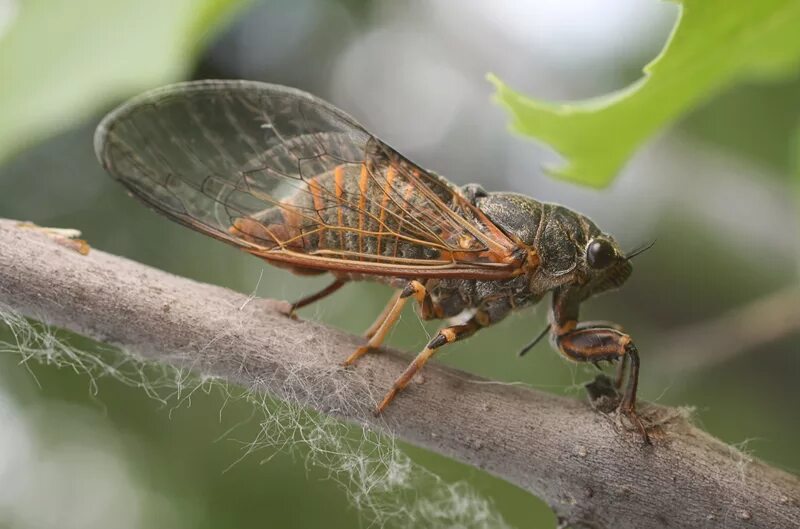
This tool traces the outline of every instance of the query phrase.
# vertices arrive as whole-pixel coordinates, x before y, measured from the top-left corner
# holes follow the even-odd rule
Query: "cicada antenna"
[[[633,258],[652,248],[656,242],[656,238],[653,241],[635,250],[629,255],[624,260],[629,261]]]

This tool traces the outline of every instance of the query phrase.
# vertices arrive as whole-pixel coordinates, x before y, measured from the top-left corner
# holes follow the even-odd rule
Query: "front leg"
[[[640,362],[637,348],[630,337],[617,326],[603,322],[593,322],[580,325],[577,320],[580,301],[576,293],[569,291],[556,291],[553,296],[553,302],[551,312],[551,341],[557,350],[572,361],[597,363],[604,360],[611,362],[619,360],[621,363],[616,382],[621,386],[623,371],[626,363],[630,361],[630,370],[626,388],[618,410],[628,417],[638,428],[646,443],[650,443],[647,432],[636,412],[636,397]]]
[[[597,321],[586,321],[577,323],[575,330],[594,329],[612,329],[620,332],[624,332],[622,326],[613,322],[601,320]],[[614,386],[617,390],[621,389],[624,378],[625,370],[627,366],[628,356],[626,355],[622,357],[617,366],[617,370],[614,382]],[[602,359],[593,362],[599,368],[599,363]]]

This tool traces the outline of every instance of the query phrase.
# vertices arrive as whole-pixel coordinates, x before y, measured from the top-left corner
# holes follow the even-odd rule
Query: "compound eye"
[[[604,269],[614,262],[616,255],[615,249],[609,241],[602,239],[594,239],[588,244],[586,252],[586,257],[588,265],[595,269]]]

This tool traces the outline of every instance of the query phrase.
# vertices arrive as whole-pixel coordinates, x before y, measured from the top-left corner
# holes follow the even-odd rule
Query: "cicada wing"
[[[230,238],[229,229],[237,218],[253,216],[274,205],[282,199],[305,188],[305,181],[344,162],[357,163],[363,158],[363,149],[370,137],[352,118],[328,104],[303,92],[280,86],[244,81],[202,81],[177,84],[154,90],[133,99],[110,114],[99,125],[95,137],[95,150],[102,165],[136,195],[158,210],[195,227],[200,225],[224,238]]]
[[[247,81],[199,81],[173,85],[146,93],[118,108],[102,121],[95,136],[95,148],[102,165],[135,195],[159,211],[191,227],[263,257],[319,269],[349,270],[390,275],[435,275],[441,267],[465,273],[480,268],[510,269],[511,265],[502,261],[513,245],[488,231],[453,185],[413,164],[371,135],[345,112],[302,91],[280,86]],[[412,269],[405,274],[399,268]]]

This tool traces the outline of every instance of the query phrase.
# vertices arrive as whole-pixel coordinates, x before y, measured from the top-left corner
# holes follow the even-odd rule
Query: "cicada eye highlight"
[[[609,241],[602,239],[594,239],[587,245],[586,254],[586,259],[589,266],[595,269],[603,269],[612,264],[616,257],[616,251]]]

